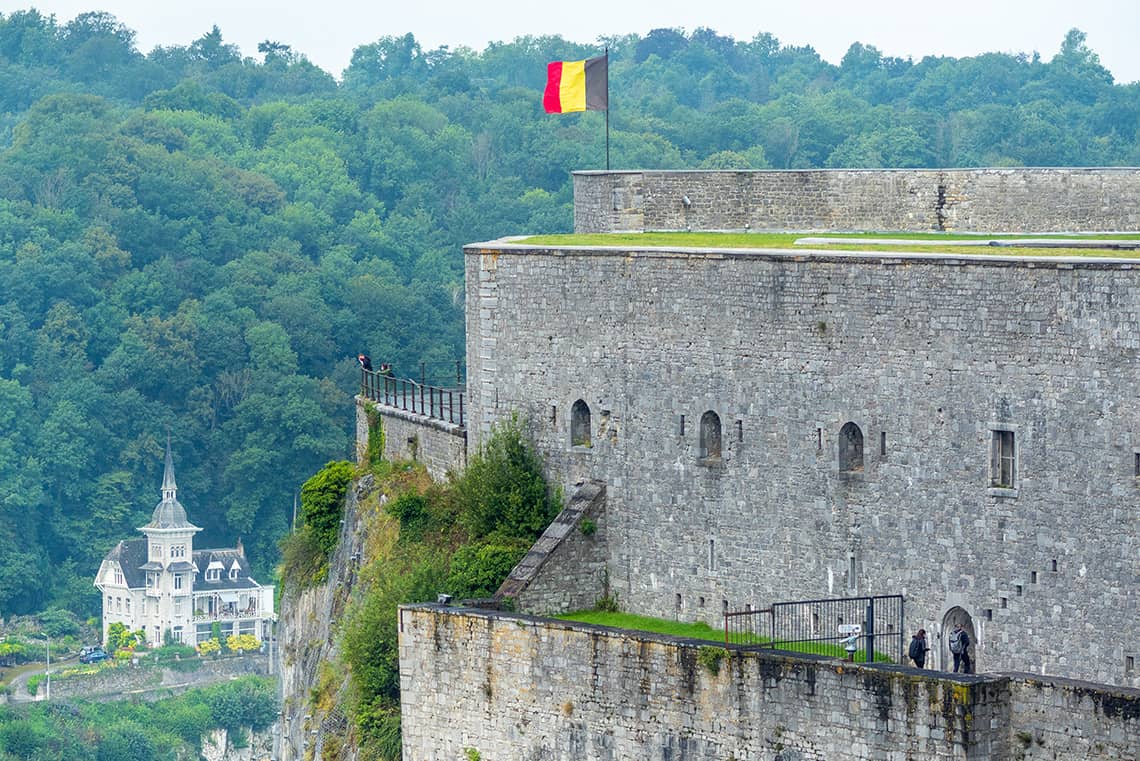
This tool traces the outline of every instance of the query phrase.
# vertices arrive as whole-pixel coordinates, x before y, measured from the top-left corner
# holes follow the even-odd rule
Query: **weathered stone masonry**
[[[589,478],[605,482],[609,580],[624,610],[719,625],[722,608],[764,607],[774,601],[863,594],[906,594],[908,630],[923,626],[934,635],[933,666],[945,668],[950,658],[939,635],[952,614],[970,615],[976,628],[979,668],[1053,674],[1119,685],[1140,686],[1138,599],[1140,456],[1140,263],[1134,261],[771,251],[642,250],[547,248],[497,242],[467,247],[469,420],[473,447],[495,421],[515,410],[526,412],[552,474],[568,489]],[[994,488],[990,448],[1001,430],[1016,439],[1016,488]],[[858,470],[839,470],[839,433],[848,422],[862,432],[863,462]],[[718,458],[702,458],[699,420],[710,411],[720,420],[723,450]],[[592,445],[572,445],[569,413],[577,399],[589,404]]]
[[[1124,231],[1140,229],[1140,168],[981,168],[977,169],[912,170],[862,169],[768,171],[580,171],[574,173],[574,228],[578,233],[663,230],[830,230],[999,232]]]
[[[995,761],[1070,758],[1093,759],[1136,759],[1140,691],[1005,675],[960,677],[889,666],[866,668],[831,659],[758,652],[724,651],[704,643],[521,616],[426,606],[407,606],[400,610],[400,652],[404,758],[431,761],[464,758],[470,749],[487,761],[557,759],[612,761],[723,760],[860,761],[867,759],[973,759]],[[1064,713],[1064,732],[1058,728],[1058,716]]]
[[[451,472],[461,472],[466,466],[466,430],[461,426],[376,403],[360,395],[356,396],[356,441],[358,462],[362,459],[369,443],[369,411],[379,416],[384,436],[383,457],[390,459],[400,459],[421,462],[434,479],[444,481]]]

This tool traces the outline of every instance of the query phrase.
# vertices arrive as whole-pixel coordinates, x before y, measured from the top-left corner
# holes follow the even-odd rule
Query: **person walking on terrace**
[[[930,649],[927,642],[925,629],[919,629],[915,635],[913,635],[908,652],[908,657],[914,662],[916,667],[922,669],[924,666],[926,654]]]

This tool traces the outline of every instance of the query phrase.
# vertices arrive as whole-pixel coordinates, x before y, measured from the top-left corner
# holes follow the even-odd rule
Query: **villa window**
[[[206,575],[206,581],[219,581],[220,577],[221,569],[219,568],[207,568]]]
[[[584,400],[579,399],[572,404],[571,415],[571,446],[577,446],[590,447],[592,443],[591,438],[591,415],[589,407]]]
[[[699,456],[703,459],[720,459],[722,452],[722,442],[721,421],[716,412],[709,410],[702,415],[700,423],[700,447]]]
[[[173,576],[174,590],[181,590],[183,587],[183,574],[176,574]]]
[[[844,472],[860,472],[864,469],[863,440],[863,435],[858,425],[852,422],[848,422],[841,429],[839,437],[839,471]]]
[[[230,580],[237,580],[239,572],[239,566],[235,563],[231,568],[229,572],[229,576]]]

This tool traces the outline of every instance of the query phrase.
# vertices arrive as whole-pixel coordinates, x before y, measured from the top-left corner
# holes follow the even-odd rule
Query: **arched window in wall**
[[[591,414],[587,403],[580,399],[572,404],[571,417],[571,446],[591,446]]]
[[[720,418],[716,413],[710,410],[702,415],[700,423],[700,457],[705,459],[720,458],[722,453],[722,435]]]
[[[854,422],[848,422],[841,429],[839,437],[839,472],[861,472],[864,467],[863,442],[863,435],[859,427]]]

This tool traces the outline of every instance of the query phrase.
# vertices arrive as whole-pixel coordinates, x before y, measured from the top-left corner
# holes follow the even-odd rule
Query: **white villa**
[[[214,625],[218,623],[222,640],[232,634],[251,634],[263,641],[270,635],[271,622],[275,619],[273,586],[263,586],[252,578],[240,539],[235,548],[195,550],[192,537],[201,529],[189,523],[185,509],[177,500],[172,455],[167,444],[161,502],[154,509],[151,521],[138,529],[146,537],[121,541],[104,557],[94,583],[103,595],[103,640],[110,625],[119,621],[131,631],[142,630],[150,645],[162,645],[168,630],[174,641],[194,646],[215,636]]]

